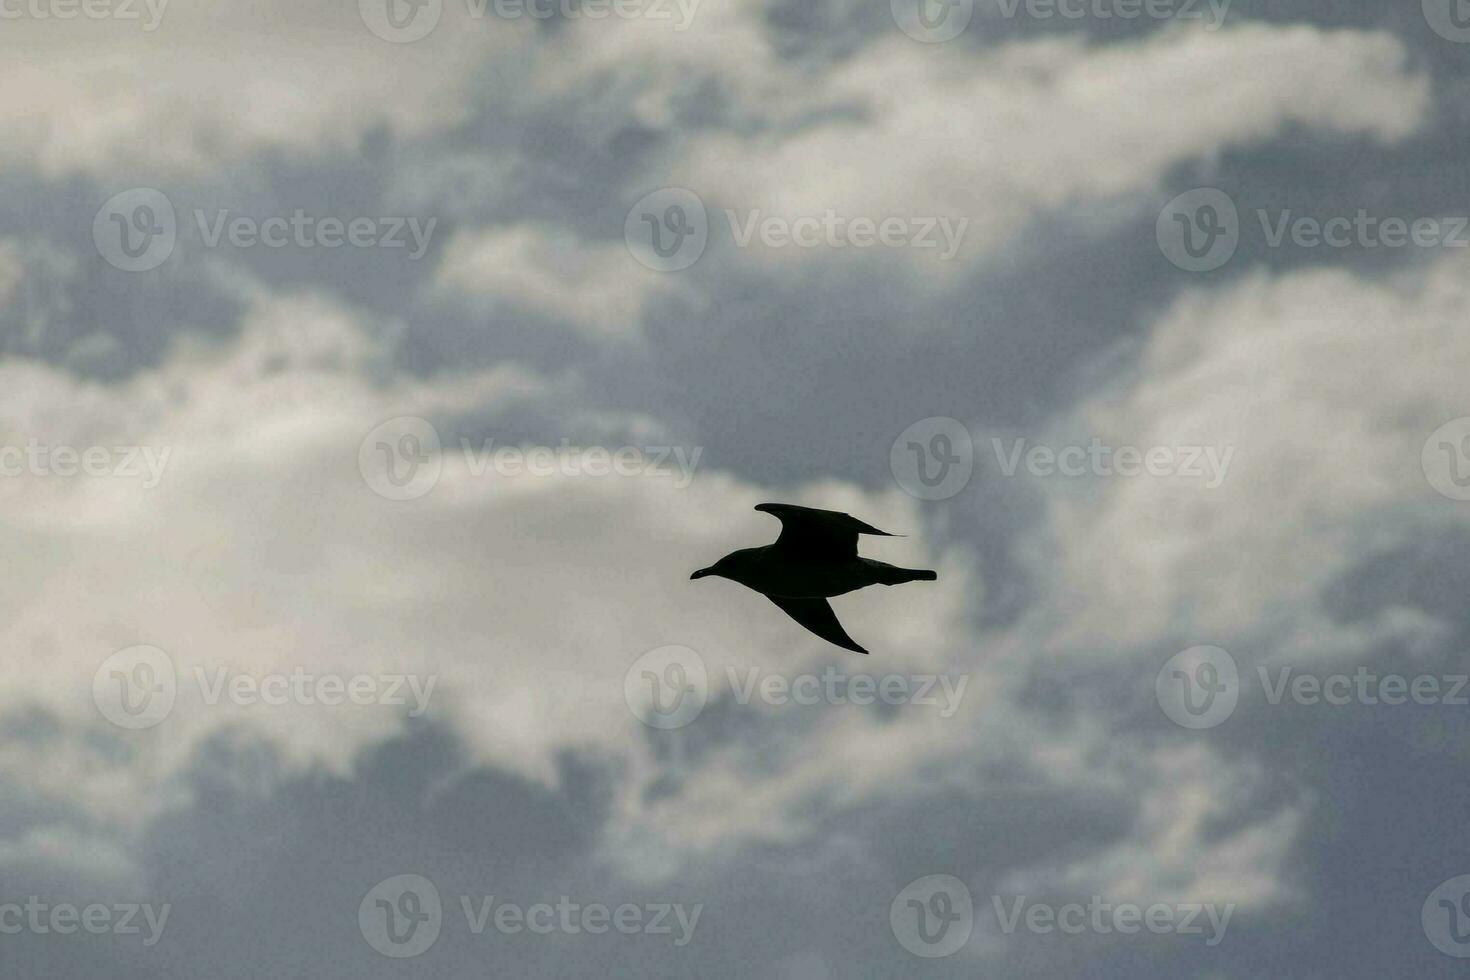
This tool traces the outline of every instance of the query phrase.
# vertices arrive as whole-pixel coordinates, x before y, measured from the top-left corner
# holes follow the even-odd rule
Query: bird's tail
[[[885,566],[879,570],[879,584],[894,585],[915,581],[932,581],[937,580],[937,574],[934,570],[904,568],[893,566]]]

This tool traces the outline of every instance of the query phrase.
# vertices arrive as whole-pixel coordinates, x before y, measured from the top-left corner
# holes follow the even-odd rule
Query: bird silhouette
[[[690,580],[711,576],[725,577],[762,594],[803,627],[835,645],[862,654],[869,653],[846,633],[826,599],[875,584],[890,585],[938,579],[936,571],[904,568],[857,556],[858,534],[893,536],[845,513],[788,504],[761,503],[754,510],[772,514],[782,522],[782,531],[774,544],[734,551],[709,567],[694,571]]]

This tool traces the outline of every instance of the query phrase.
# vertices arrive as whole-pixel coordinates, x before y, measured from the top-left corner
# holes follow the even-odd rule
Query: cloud
[[[80,173],[108,181],[122,174],[202,176],[249,155],[273,153],[310,160],[334,151],[355,151],[363,138],[380,129],[408,139],[439,131],[467,118],[482,68],[522,35],[525,25],[467,16],[464,4],[444,4],[444,19],[428,37],[410,44],[390,43],[369,32],[354,3],[308,5],[274,0],[246,7],[221,2],[165,4],[155,30],[143,29],[151,19],[8,19],[0,51],[0,118],[8,133],[0,158],[54,178]]]
[[[1314,607],[1325,584],[1374,551],[1403,543],[1433,524],[1463,522],[1462,513],[1428,487],[1419,458],[1423,442],[1445,421],[1468,414],[1459,380],[1470,367],[1465,347],[1457,342],[1467,292],[1463,257],[1450,253],[1409,271],[1376,282],[1327,268],[1272,276],[1262,271],[1228,287],[1191,289],[1161,316],[1141,357],[1138,376],[1122,390],[1084,405],[1067,429],[1070,437],[1100,436],[1112,445],[1237,447],[1228,475],[1219,490],[1203,492],[1192,481],[1118,477],[1094,499],[1059,499],[1056,512],[1057,535],[1066,541],[1061,589],[1080,604],[1070,630],[1077,638],[1099,631],[1120,644],[1144,643],[1170,629],[1185,630],[1200,643]],[[1346,642],[1338,656],[1360,645]]]
[[[716,461],[686,455],[692,483],[669,476],[497,475],[461,452],[461,436],[479,453],[482,429],[456,430],[465,418],[487,419],[555,388],[507,365],[435,381],[376,380],[389,352],[353,312],[318,296],[255,297],[236,340],[220,347],[183,344],[162,365],[117,386],[82,382],[40,364],[12,361],[0,366],[13,405],[0,436],[5,446],[141,447],[165,463],[155,487],[142,478],[21,474],[0,482],[5,508],[0,535],[32,558],[3,631],[25,666],[0,697],[13,711],[38,707],[136,747],[140,765],[90,773],[89,780],[137,779],[137,792],[183,765],[210,733],[241,724],[277,740],[293,763],[342,767],[364,747],[398,730],[404,713],[396,709],[208,704],[205,693],[220,669],[258,678],[268,674],[409,675],[438,680],[429,715],[461,731],[476,758],[539,779],[552,779],[557,752],[584,745],[621,757],[647,751],[647,734],[624,702],[623,675],[639,654],[672,643],[687,645],[708,659],[717,697],[729,694],[724,664],[786,671],[831,659],[832,651],[750,595],[688,582],[689,571],[776,530],[752,505],[773,496],[850,509],[916,535],[878,550],[895,563],[937,561],[942,575],[918,603],[889,591],[836,602],[851,631],[887,653],[887,668],[935,669],[960,655],[975,584],[965,562],[932,551],[914,501],[895,492],[871,493],[838,484],[772,492],[719,472]],[[111,653],[140,643],[159,647],[172,658],[180,690],[163,741],[112,730],[91,703],[92,676]],[[359,446],[382,420],[407,414],[436,420],[445,446],[439,484],[421,500],[391,501],[374,494],[359,471]],[[733,804],[751,791],[715,772],[697,795],[728,815],[728,832],[781,819],[781,808],[848,777],[801,762],[786,783],[773,779],[767,811]],[[851,715],[830,725],[856,746],[887,747],[860,779],[872,789],[906,762],[901,745],[910,727]],[[922,722],[912,737],[937,738]]]
[[[170,452],[162,480],[151,490],[134,478],[8,478],[0,537],[29,558],[3,632],[6,643],[27,653],[17,682],[0,690],[9,711],[47,710],[64,731],[88,735],[12,754],[7,776],[132,834],[181,800],[161,792],[222,735],[245,731],[273,746],[288,770],[347,772],[364,753],[403,729],[404,708],[207,703],[209,685],[237,675],[411,676],[436,682],[423,717],[463,739],[467,762],[555,788],[564,752],[589,753],[613,774],[614,805],[596,841],[599,858],[654,881],[696,862],[731,860],[748,841],[795,842],[849,808],[927,797],[992,766],[1003,783],[1022,774],[1070,795],[1069,781],[1120,802],[1149,798],[1126,837],[1068,871],[1063,880],[1119,887],[1109,853],[1185,832],[1155,825],[1174,794],[1191,793],[1205,811],[1227,806],[1228,784],[1180,786],[1168,749],[1130,740],[1131,764],[1089,762],[1119,735],[1092,721],[1052,734],[1022,706],[1034,638],[985,636],[972,626],[981,587],[972,559],[937,546],[913,498],[831,482],[792,488],[758,488],[703,460],[687,487],[663,477],[500,476],[459,451],[460,425],[542,397],[556,386],[508,366],[430,381],[378,380],[392,349],[356,312],[319,296],[254,294],[237,339],[220,347],[183,344],[157,368],[118,386],[77,381],[37,364],[10,362],[0,372],[16,405],[3,444],[146,446]],[[938,567],[941,577],[922,591],[875,590],[833,601],[844,622],[882,661],[840,654],[775,613],[762,598],[719,580],[688,582],[688,572],[735,548],[768,539],[777,528],[752,505],[773,497],[844,509],[911,536],[870,544],[868,553],[896,563]],[[958,710],[740,705],[734,695],[743,675],[818,673],[830,663],[841,670],[967,677]],[[635,719],[624,699],[624,674],[642,653],[671,643],[697,650],[710,671],[710,713],[685,732],[654,733]],[[165,650],[178,677],[178,702],[157,728],[135,733],[114,729],[91,702],[93,675],[112,652],[142,643]],[[445,447],[439,483],[423,498],[392,502],[373,493],[359,471],[358,447],[378,422],[402,414],[433,419]],[[1210,874],[1245,876],[1262,902],[1282,893],[1262,863],[1291,839],[1292,823],[1241,831],[1266,837],[1235,859],[1221,850]],[[1225,888],[1171,860],[1155,871],[1135,867],[1127,888]],[[126,747],[125,762],[110,764],[83,749],[93,743]],[[479,452],[482,427],[463,436]]]
[[[596,339],[619,341],[638,339],[645,304],[673,291],[674,282],[668,276],[643,268],[633,261],[623,243],[589,243],[541,225],[520,224],[458,234],[447,246],[436,278],[440,289],[463,299],[507,307],[507,312],[525,312],[568,323]]]
[[[966,215],[971,219],[961,257],[975,259],[1012,240],[1039,214],[1151,191],[1174,166],[1268,139],[1295,125],[1390,143],[1404,139],[1425,125],[1431,104],[1428,78],[1410,68],[1406,49],[1390,34],[1251,25],[1218,32],[1170,30],[1133,43],[1099,46],[1064,39],[1012,43],[976,54],[962,48],[923,46],[892,39],[875,43],[861,57],[814,78],[790,68],[772,73],[789,88],[751,132],[709,131],[689,138],[671,180],[699,190],[723,207],[755,208],[790,217],[833,209],[850,217]],[[803,115],[783,119],[782,112],[794,101],[806,109]]]

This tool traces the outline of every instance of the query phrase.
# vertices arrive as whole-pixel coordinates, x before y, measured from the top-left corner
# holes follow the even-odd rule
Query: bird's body
[[[727,557],[737,559],[718,573],[767,596],[804,598],[837,596],[875,584],[895,584],[913,579],[900,576],[911,571],[860,556],[839,560],[810,559],[774,545],[740,550]]]
[[[891,535],[843,513],[785,504],[760,504],[755,509],[771,513],[782,521],[783,529],[777,541],[771,545],[734,551],[711,567],[694,572],[692,579],[713,575],[730,579],[761,593],[807,629],[840,646],[861,653],[868,653],[846,634],[825,599],[876,584],[893,585],[911,581],[938,579],[932,570],[906,569],[856,555],[858,534]]]

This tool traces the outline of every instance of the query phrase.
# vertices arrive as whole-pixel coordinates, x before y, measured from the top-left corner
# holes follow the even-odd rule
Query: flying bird
[[[694,572],[691,579],[715,576],[727,578],[762,594],[809,631],[838,646],[862,654],[869,653],[846,633],[826,599],[875,584],[890,585],[938,579],[935,570],[906,569],[857,555],[858,534],[894,536],[844,513],[789,504],[761,503],[754,510],[772,514],[782,522],[782,531],[774,544],[734,551],[713,565]]]

